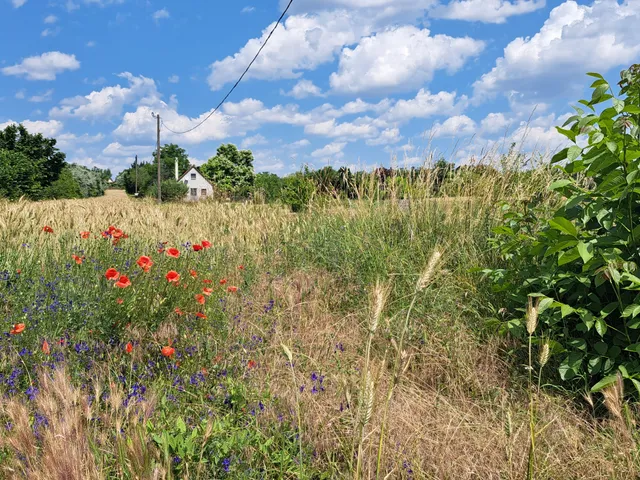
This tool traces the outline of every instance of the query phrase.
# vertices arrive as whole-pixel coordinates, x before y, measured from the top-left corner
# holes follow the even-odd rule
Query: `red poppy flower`
[[[111,233],[113,238],[115,239],[119,239],[123,237],[124,236],[124,232],[120,229],[114,229]]]
[[[204,278],[203,283],[208,284],[214,283],[211,281],[213,280],[206,279],[205,280]]]
[[[22,333],[25,329],[26,328],[25,324],[19,323],[20,324],[15,324],[10,332],[11,335],[14,335]]]
[[[174,258],[178,258],[180,255],[180,253],[178,249],[174,248],[170,248],[168,249],[167,250],[167,255]]]
[[[195,270],[191,269],[190,271],[190,275],[194,278],[196,278],[198,274],[197,273]]]
[[[255,368],[257,366],[257,362],[256,362],[253,360],[249,360],[248,364],[248,368],[251,369]]]
[[[124,301],[123,300],[122,298],[118,298],[116,301],[117,304],[122,305]]]
[[[238,287],[234,286],[229,286],[227,289],[228,292],[232,293],[236,293],[238,289]]]
[[[204,248],[199,244],[194,244],[193,246],[193,250],[196,251],[200,251]]]
[[[170,271],[166,274],[165,278],[166,278],[168,282],[172,282],[177,283],[180,279],[180,274],[174,271]]]
[[[116,280],[118,279],[120,275],[118,271],[114,268],[110,268],[106,271],[105,276],[107,279],[108,280]]]
[[[227,279],[221,279],[219,283],[221,284],[219,285],[224,285],[228,282]]]
[[[125,349],[127,353],[131,353],[133,349],[133,346],[131,342],[128,342],[125,348]]]
[[[120,276],[119,280],[114,285],[115,287],[122,288],[126,288],[132,285],[131,284],[129,277],[122,275],[124,276]]]
[[[105,231],[101,232],[102,237],[105,238],[105,239],[110,237],[110,233],[108,231]]]
[[[73,260],[79,265],[83,263],[83,258],[76,255],[72,255]]]
[[[166,357],[170,357],[174,355],[175,354],[175,350],[173,347],[169,346],[166,346],[161,349],[161,351],[162,355]]]
[[[90,232],[88,231],[84,231],[80,232],[80,237],[83,239],[88,239],[90,235]]]
[[[43,229],[43,231],[47,233],[51,233],[51,234],[55,232],[53,231],[52,227],[48,226],[44,226]]]
[[[17,274],[21,274],[21,269],[17,269],[16,272]]]
[[[201,368],[201,373],[206,376],[208,373],[207,369],[204,367]]]
[[[107,230],[108,230],[109,233],[113,233],[116,229],[116,227],[112,225],[110,226],[109,226]]]
[[[205,297],[201,294],[196,294],[194,297],[197,302],[198,303],[202,305],[206,304],[205,303]]]
[[[240,265],[239,267],[238,265],[238,270],[243,270],[245,269],[244,265]]]
[[[140,256],[136,263],[139,267],[143,269],[144,272],[148,272],[153,265],[154,263],[151,259],[150,257],[146,256],[142,255],[144,256]]]
[[[164,253],[164,249],[163,248],[159,248],[158,250],[157,248],[157,252],[160,254]]]
[[[210,296],[213,292],[214,290],[211,288],[204,288],[203,290],[203,294]]]
[[[50,348],[48,342],[45,340],[44,340],[41,348],[43,353],[46,355],[49,355],[50,353]]]
[[[206,249],[211,247],[212,246],[211,242],[210,242],[206,240],[202,240],[201,244],[203,248],[205,248]]]
[[[180,316],[181,316],[185,313],[178,307],[176,307],[174,311]]]
[[[198,318],[207,319],[207,317],[204,313],[200,312],[198,312],[195,314]]]

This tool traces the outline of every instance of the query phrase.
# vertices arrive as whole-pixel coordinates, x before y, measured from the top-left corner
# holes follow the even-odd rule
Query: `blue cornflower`
[[[223,458],[222,464],[224,471],[228,473],[230,469],[230,465],[231,461],[230,458],[225,458],[224,460]]]

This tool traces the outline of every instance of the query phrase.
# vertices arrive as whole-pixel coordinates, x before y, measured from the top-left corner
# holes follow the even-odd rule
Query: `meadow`
[[[295,214],[283,207],[245,203],[154,204],[111,191],[98,199],[0,203],[0,307],[3,311],[0,342],[0,466],[3,478],[65,479],[146,478],[358,478],[525,479],[528,470],[532,396],[536,403],[535,479],[626,479],[638,476],[637,438],[615,408],[623,399],[609,401],[613,414],[602,407],[602,395],[582,397],[544,383],[531,387],[521,344],[490,326],[505,313],[500,298],[477,270],[500,265],[501,259],[488,242],[501,219],[501,201],[516,205],[544,190],[555,174],[543,165],[523,177],[518,171],[453,179],[449,191],[430,199],[423,179],[400,196],[387,190],[387,201],[363,191],[357,200],[315,198],[307,212]],[[551,193],[543,201],[553,205]]]

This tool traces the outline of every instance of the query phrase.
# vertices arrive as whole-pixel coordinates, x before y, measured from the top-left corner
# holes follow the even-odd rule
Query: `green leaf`
[[[640,344],[632,344],[628,346],[624,349],[627,351],[638,353],[640,353]]]
[[[585,264],[589,262],[593,257],[593,248],[592,244],[587,244],[583,242],[579,242],[576,248],[577,248],[578,251],[582,259]]]
[[[573,181],[566,179],[561,179],[563,180],[558,180],[553,182],[549,187],[550,190],[554,191],[565,187],[569,185],[573,185]]]
[[[180,433],[184,434],[185,432],[186,434],[186,425],[184,421],[181,417],[178,417],[176,421],[176,427]]]
[[[601,74],[594,72],[587,72],[586,75],[600,79],[604,80],[604,78]]]
[[[618,149],[618,145],[617,143],[612,141],[609,141],[605,143],[607,147],[612,153],[616,153],[617,149]]]
[[[578,158],[582,153],[582,148],[578,146],[572,146],[568,148],[567,154],[567,158],[569,162],[572,162]],[[575,140],[575,136],[574,134],[574,138]]]
[[[600,143],[605,137],[603,133],[601,132],[596,132],[591,138],[591,143],[593,144]]]
[[[594,348],[598,354],[604,356],[606,353],[608,349],[608,347],[606,343],[602,342],[597,342],[594,346]]]
[[[624,109],[625,105],[625,103],[623,100],[617,99],[613,99],[612,102],[613,106],[617,112],[617,113],[621,113]]]
[[[598,334],[603,338],[606,333],[608,328],[606,323],[604,319],[600,318],[597,318],[595,323],[595,327]]]
[[[578,233],[576,228],[571,221],[563,217],[556,217],[549,221],[549,225],[553,228],[571,236],[577,237]]]
[[[567,158],[568,148],[566,148],[562,150],[553,155],[551,162],[552,164],[555,163],[559,162]]]
[[[591,392],[598,392],[617,381],[617,374],[613,375],[610,375],[604,378],[597,383],[591,388]]]
[[[630,105],[625,105],[624,109],[622,111],[625,113],[636,114],[640,114],[640,107],[637,106],[632,104],[628,104]]]
[[[560,253],[558,260],[558,266],[562,266],[572,262],[576,260],[581,256],[579,250],[575,247],[571,249]]]

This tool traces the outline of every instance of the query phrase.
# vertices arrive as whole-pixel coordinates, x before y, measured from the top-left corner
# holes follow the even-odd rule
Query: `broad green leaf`
[[[617,374],[613,375],[610,375],[604,378],[594,385],[591,389],[592,392],[598,392],[610,385],[611,385],[617,381]]]
[[[556,126],[556,130],[561,134],[568,138],[573,142],[575,143],[576,138],[577,134],[573,131],[569,129],[564,129]]]
[[[606,355],[608,348],[607,344],[603,342],[597,342],[594,346],[594,348],[598,354],[603,356]]]
[[[640,107],[637,106],[632,104],[625,105],[625,106],[623,110],[624,113],[636,114],[640,114]]]
[[[613,106],[617,112],[617,113],[621,113],[624,109],[625,105],[625,103],[623,100],[617,99],[613,99],[612,102]]]
[[[558,266],[562,266],[572,262],[576,260],[581,256],[577,248],[578,247],[574,247],[569,250],[561,252],[558,258]]]
[[[600,79],[604,80],[604,77],[600,74],[596,72],[587,72],[586,75]]]
[[[640,353],[640,344],[635,343],[637,344],[632,344],[626,347],[625,350],[628,351],[638,353]]]
[[[613,153],[615,153],[616,152],[618,148],[618,144],[617,143],[612,141],[607,141],[606,144],[607,148]]]
[[[597,318],[595,324],[595,328],[598,334],[603,338],[606,333],[608,328],[606,323],[604,319],[600,318]]]
[[[567,152],[567,158],[569,162],[572,162],[578,158],[582,153],[582,149],[578,146],[570,146]]]
[[[573,185],[573,181],[566,179],[562,179],[560,180],[554,181],[549,187],[549,189],[553,191],[556,190],[563,188],[569,185]]]
[[[601,132],[596,132],[591,138],[591,143],[594,144],[599,143],[605,138],[603,133]]]
[[[572,236],[577,238],[578,233],[576,228],[571,221],[563,217],[556,217],[549,221],[551,227],[564,233]]]
[[[551,162],[552,163],[556,163],[561,161],[567,158],[567,156],[568,148],[566,148],[562,150],[553,155]]]
[[[576,248],[577,248],[580,255],[582,259],[585,264],[589,262],[593,257],[593,247],[591,244],[587,244],[583,242],[579,242]]]

